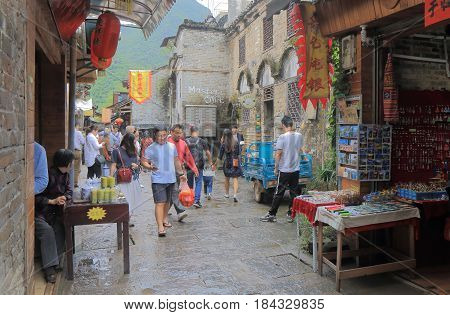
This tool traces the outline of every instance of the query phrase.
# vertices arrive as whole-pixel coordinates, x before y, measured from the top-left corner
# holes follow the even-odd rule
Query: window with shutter
[[[245,40],[245,36],[239,40],[239,66],[242,66],[245,62],[245,47],[246,49]]]
[[[299,91],[297,85],[298,81],[296,79],[295,81],[288,83],[288,93],[287,110],[288,114],[293,120],[296,124],[300,124],[303,119],[303,112],[301,107],[301,103],[299,99]]]
[[[263,21],[263,49],[266,50],[272,47],[273,45],[273,17],[269,17],[271,18],[265,19]]]
[[[287,11],[287,36],[288,38],[292,37],[295,33],[293,25],[293,21],[291,15],[291,13],[293,9],[294,4],[294,0],[291,0]]]

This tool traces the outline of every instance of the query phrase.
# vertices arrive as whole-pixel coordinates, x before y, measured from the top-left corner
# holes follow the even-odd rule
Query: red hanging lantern
[[[94,30],[91,35],[91,62],[93,66],[99,70],[104,70],[108,68],[111,64],[112,62],[112,58],[104,59],[102,58],[98,58],[95,54],[92,48],[94,40],[95,32],[95,30]]]
[[[117,49],[120,32],[120,20],[116,16],[116,15],[110,12],[105,12],[99,16],[97,22],[95,30],[94,42],[92,48],[95,54],[99,58],[108,59],[113,57]]]

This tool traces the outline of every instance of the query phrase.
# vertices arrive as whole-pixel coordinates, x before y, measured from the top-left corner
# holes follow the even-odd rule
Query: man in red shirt
[[[200,174],[195,164],[195,161],[192,155],[186,142],[182,139],[183,133],[183,127],[178,124],[172,126],[171,135],[168,139],[169,142],[173,143],[176,147],[178,153],[178,157],[183,168],[186,164],[192,172],[193,171],[196,177]]]
[[[185,168],[185,164],[193,171],[196,177],[200,174],[195,164],[195,161],[192,155],[186,142],[182,139],[183,133],[183,128],[180,124],[175,124],[171,130],[171,134],[168,139],[168,142],[173,143],[176,147],[178,154],[178,158],[183,168]],[[181,222],[187,215],[186,210],[181,206],[178,198],[179,186],[179,179],[177,175],[177,181],[174,187],[174,193],[172,193],[172,201],[174,205],[176,211],[178,215],[178,221]]]

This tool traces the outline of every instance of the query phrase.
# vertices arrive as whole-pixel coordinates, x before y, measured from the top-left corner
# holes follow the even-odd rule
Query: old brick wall
[[[24,201],[25,169],[25,81],[26,39],[26,24],[19,12],[25,9],[25,0],[10,1],[0,0],[0,294],[25,294],[25,245],[26,217]]]
[[[450,90],[450,79],[447,75],[446,70],[446,65],[443,63],[438,63],[394,58],[394,72],[398,84],[401,89],[416,90],[433,90],[445,89]],[[420,57],[439,59],[445,59],[444,42],[442,38],[424,38],[411,36],[396,41],[393,50],[394,54],[399,54]]]
[[[287,113],[287,86],[289,81],[282,78],[283,55],[293,46],[294,37],[288,37],[287,11],[285,10],[273,16],[273,46],[264,51],[263,42],[263,20],[266,16],[266,11],[267,0],[261,0],[254,8],[249,11],[248,18],[238,23],[239,31],[232,32],[228,35],[230,54],[230,98],[234,101],[238,102],[241,96],[238,90],[239,79],[241,74],[250,71],[251,87],[250,97],[255,100],[256,105],[252,110],[241,109],[239,122],[240,128],[246,137],[246,143],[268,138],[265,134],[264,109],[262,95],[262,89],[257,85],[258,70],[266,62],[271,64],[272,74],[275,80],[274,87],[274,110],[275,126],[273,132],[276,138],[283,131],[279,128],[281,118]],[[313,154],[316,165],[322,162],[329,145],[324,132],[327,123],[325,109],[318,107],[316,119],[306,119],[304,109],[299,107],[302,119],[297,124],[297,130],[304,135],[306,148]],[[239,40],[245,36],[246,45],[245,63],[239,66]],[[256,128],[257,114],[261,119],[261,135],[257,135]]]
[[[168,68],[162,68],[154,71],[152,74],[152,97],[147,101],[141,104],[132,103],[132,124],[140,128],[148,128],[155,125],[162,124],[168,124],[169,122],[168,112],[169,100],[169,80],[168,82],[169,73]]]

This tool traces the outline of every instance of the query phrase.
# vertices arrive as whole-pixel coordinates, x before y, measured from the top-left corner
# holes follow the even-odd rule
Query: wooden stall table
[[[338,204],[333,199],[327,200],[314,200],[314,198],[307,198],[305,194],[300,196],[296,197],[293,201],[291,217],[294,219],[298,213],[304,215],[311,224],[312,234],[313,256],[313,271],[317,273],[317,266],[318,268],[317,259],[317,228],[315,223],[315,218],[318,207]],[[297,231],[299,230],[299,222],[297,218]],[[297,240],[299,243],[299,236],[297,232]]]
[[[354,216],[344,217],[329,211],[324,207],[319,207],[316,216],[316,220],[318,223],[318,254],[319,274],[322,275],[323,263],[327,264],[336,274],[336,290],[340,292],[341,280],[358,277],[406,269],[415,268],[416,264],[415,255],[415,250],[416,228],[420,217],[419,210],[415,207],[402,204],[399,210]],[[385,247],[374,247],[343,251],[343,237],[354,234],[359,238],[359,233],[364,232],[390,228],[404,225],[409,226],[409,254],[405,255],[393,249]],[[363,267],[358,267],[345,270],[342,269],[342,258],[351,257],[356,257],[378,253],[381,251],[397,261],[392,262]],[[325,223],[332,227],[337,231],[337,252],[323,253],[323,227]],[[332,263],[330,259],[336,259],[336,263]]]
[[[122,249],[122,243],[123,246],[124,274],[130,274],[129,249],[129,207],[127,201],[119,201],[114,203],[90,204],[92,203],[74,203],[65,207],[64,212],[65,237],[66,245],[66,251],[67,267],[68,271],[67,276],[67,280],[73,280],[73,249],[75,248],[74,243],[73,231],[75,226],[113,223],[117,224],[117,234],[118,250]]]

